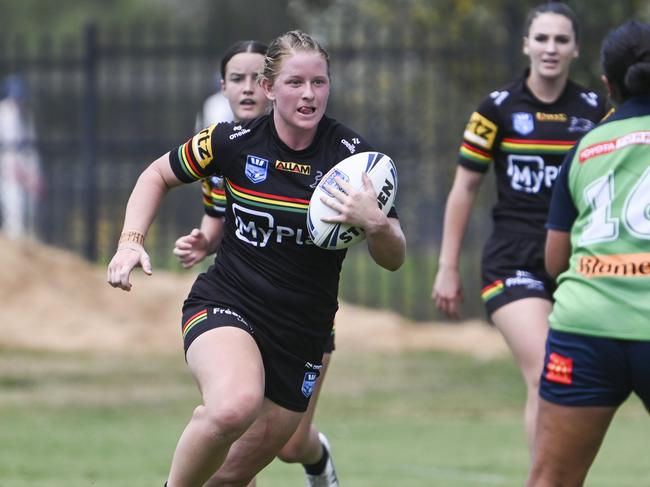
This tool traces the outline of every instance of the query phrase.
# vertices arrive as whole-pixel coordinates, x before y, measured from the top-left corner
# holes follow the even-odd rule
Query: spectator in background
[[[0,203],[2,230],[9,238],[18,239],[35,235],[36,207],[42,192],[42,182],[39,155],[36,148],[36,134],[34,122],[27,105],[27,90],[24,80],[16,75],[10,75],[4,82],[4,97],[0,102]]]

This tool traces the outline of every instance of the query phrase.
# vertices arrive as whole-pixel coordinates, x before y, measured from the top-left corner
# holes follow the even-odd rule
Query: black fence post
[[[97,144],[97,57],[98,53],[97,38],[97,26],[91,23],[86,26],[85,31],[84,81],[83,120],[83,132],[84,186],[82,196],[84,207],[85,229],[84,256],[94,262],[97,258]]]

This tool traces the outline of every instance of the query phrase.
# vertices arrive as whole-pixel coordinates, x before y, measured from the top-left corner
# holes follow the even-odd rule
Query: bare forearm
[[[129,199],[127,204],[124,222],[123,231],[135,231],[145,235],[150,227],[162,199],[168,189],[163,185],[157,184],[156,179],[160,180],[157,175],[151,174],[149,170],[145,170],[139,178]]]
[[[443,228],[443,235],[439,259],[439,266],[443,267],[459,268],[460,253],[467,225],[475,198],[475,194],[468,193],[463,191],[452,191],[449,196],[446,207],[445,212]]]
[[[483,174],[471,171],[462,167],[458,166],[453,184],[446,203],[443,227],[443,233],[439,258],[439,268],[458,269],[462,244],[471,212],[483,178]]]
[[[146,234],[155,216],[162,199],[170,187],[180,185],[180,181],[174,177],[169,167],[168,156],[165,155],[155,161],[142,172],[136,183],[127,203],[123,230]]]
[[[400,268],[405,259],[406,246],[405,237],[402,231],[398,220],[394,218],[386,218],[376,225],[366,230],[369,252],[377,264],[389,270],[394,271]]]
[[[170,169],[168,155],[166,154],[152,163],[139,177],[128,201],[122,234],[119,241],[118,248],[107,269],[107,281],[111,286],[120,288],[128,292],[131,288],[130,275],[132,270],[137,266],[141,266],[144,272],[149,275],[153,273],[150,259],[144,248],[144,238],[152,222],[163,196],[171,186],[181,184]]]

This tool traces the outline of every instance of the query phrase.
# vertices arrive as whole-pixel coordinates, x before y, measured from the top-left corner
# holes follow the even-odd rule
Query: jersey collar
[[[325,131],[330,119],[324,115],[318,125],[316,133],[312,142],[307,148],[300,150],[293,149],[284,143],[278,135],[274,122],[273,111],[271,111],[269,115],[269,124],[272,136],[276,144],[280,147],[282,151],[287,151],[296,155],[305,156],[309,155],[315,152],[318,146],[324,132]]]
[[[642,116],[650,115],[650,95],[643,96],[639,96],[630,98],[616,108],[613,114],[606,120],[607,122]]]

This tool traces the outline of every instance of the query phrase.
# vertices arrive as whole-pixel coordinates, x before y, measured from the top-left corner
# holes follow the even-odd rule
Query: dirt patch
[[[133,288],[129,293],[111,288],[106,282],[105,269],[91,264],[72,253],[33,242],[13,242],[0,235],[0,266],[3,270],[0,280],[0,321],[2,328],[0,347],[76,351],[165,352],[178,353],[182,346],[179,330],[181,305],[195,277],[194,272],[172,273],[153,270],[155,275],[148,277],[137,271],[132,278]],[[479,320],[453,325],[438,323],[414,323],[393,312],[369,309],[342,303],[337,319],[337,348],[341,351],[374,351],[397,352],[405,350],[445,350],[489,358],[507,354],[506,347],[498,332]]]
[[[456,324],[450,324],[439,322],[413,322],[391,311],[368,309],[341,302],[336,325],[336,345],[338,351],[368,351],[399,352],[406,350],[440,350],[466,354],[485,359],[498,358],[508,354],[507,346],[496,329],[479,320],[471,320]]]

